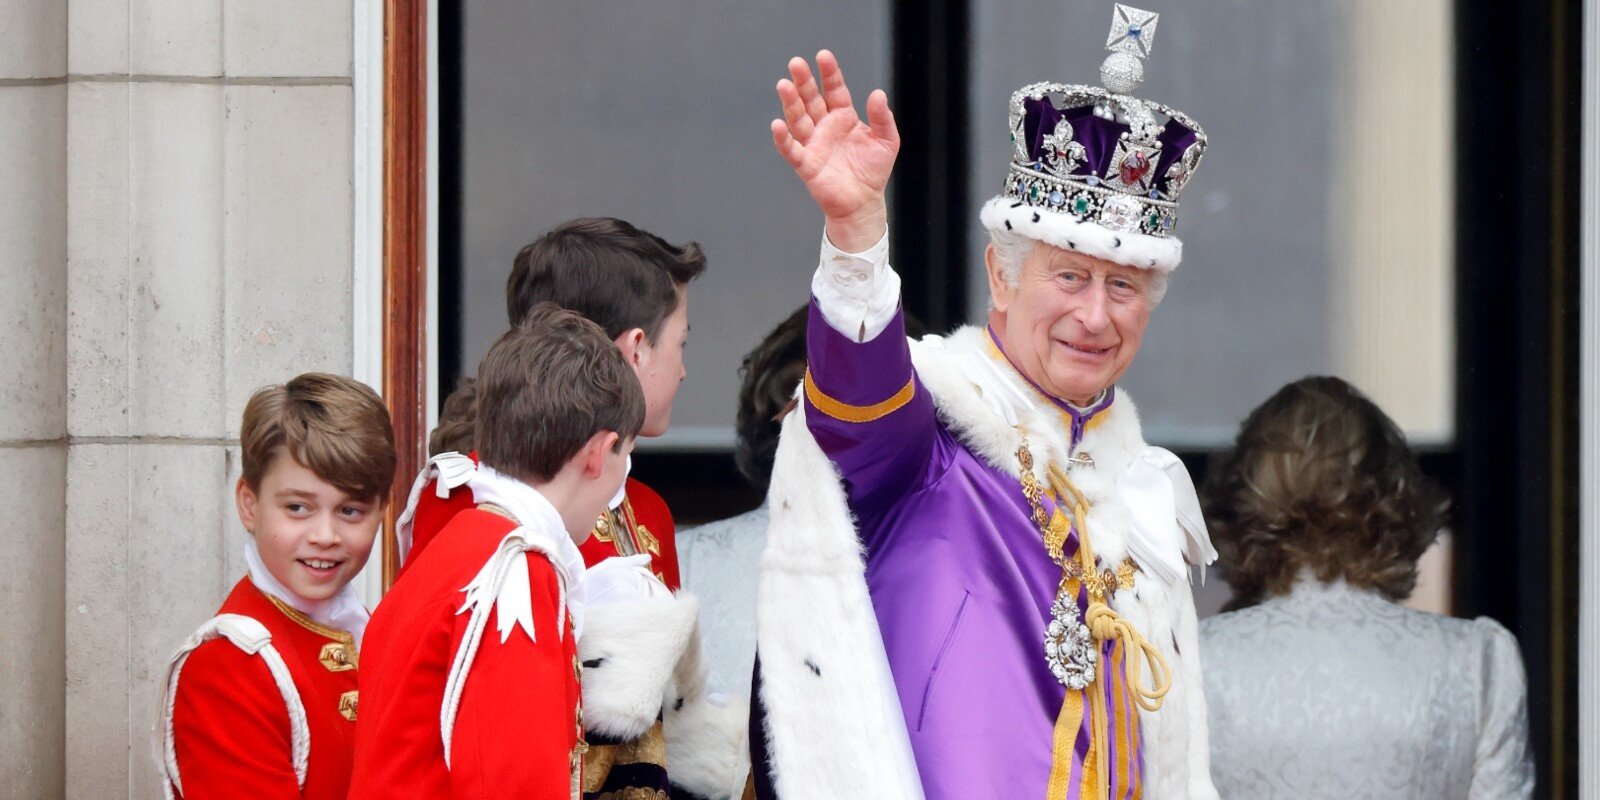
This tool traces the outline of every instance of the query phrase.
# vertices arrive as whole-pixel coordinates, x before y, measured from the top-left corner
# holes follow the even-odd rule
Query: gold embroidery
[[[355,668],[360,664],[354,642],[353,634],[320,624],[299,610],[294,608],[273,595],[263,592],[262,594],[283,614],[297,624],[321,636],[346,646],[351,668]]]
[[[521,522],[508,509],[493,503],[482,503],[477,505],[477,509],[496,514],[519,524]]]
[[[602,542],[610,543],[614,541],[613,530],[613,524],[611,518],[611,513],[609,510],[601,514],[591,532],[593,537]]]
[[[867,406],[857,406],[848,404],[828,396],[816,386],[808,368],[804,378],[804,388],[807,398],[813,406],[827,416],[847,422],[862,423],[874,421],[890,414],[909,403],[914,396],[915,388],[915,378],[909,379],[903,388],[886,400]]]
[[[348,671],[356,668],[352,647],[342,642],[330,642],[323,645],[319,657],[320,662],[329,672],[339,672]]]
[[[659,539],[652,534],[645,525],[640,524],[635,526],[636,537],[639,541],[641,550],[648,552],[654,556],[660,556],[660,548]]]
[[[634,740],[614,745],[590,745],[584,755],[584,789],[586,793],[594,793],[600,790],[613,769],[632,764],[649,764],[665,767],[666,757],[666,747],[663,724],[659,721]],[[653,798],[658,795],[623,795],[621,791],[600,796],[620,798],[645,797]]]
[[[358,696],[359,690],[351,690],[342,694],[340,697],[338,710],[341,715],[350,722],[355,722],[357,719],[358,705]]]

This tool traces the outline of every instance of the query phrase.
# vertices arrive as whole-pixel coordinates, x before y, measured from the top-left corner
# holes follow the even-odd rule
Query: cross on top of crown
[[[1106,46],[1109,51],[1129,53],[1140,58],[1147,58],[1150,54],[1159,17],[1158,13],[1150,12],[1119,3],[1115,4],[1113,20]]]

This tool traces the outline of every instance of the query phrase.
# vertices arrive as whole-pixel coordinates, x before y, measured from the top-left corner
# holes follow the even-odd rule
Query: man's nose
[[[1081,323],[1089,333],[1098,333],[1104,331],[1109,325],[1108,305],[1109,301],[1105,285],[1097,280],[1090,287],[1079,310],[1079,318]]]

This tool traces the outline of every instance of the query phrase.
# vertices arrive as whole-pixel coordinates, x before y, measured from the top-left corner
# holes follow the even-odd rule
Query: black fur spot
[[[1009,220],[1004,220],[1004,224],[1005,228],[1009,231],[1013,230],[1013,226]]]
[[[1068,242],[1069,249],[1076,249],[1076,245],[1074,241],[1070,240]]]
[[[587,669],[599,668],[605,660],[603,657],[582,662],[582,666]]]
[[[1175,635],[1175,633],[1172,637],[1172,642],[1174,651],[1177,655],[1181,657],[1182,653]]]
[[[1010,207],[1012,208],[1016,208],[1020,207],[1024,205],[1022,201],[1018,201],[1013,203]]]
[[[1120,237],[1114,237],[1114,247],[1120,247],[1122,243]]]
[[[804,660],[804,664],[813,672],[815,676],[820,677],[821,673],[820,667],[809,658]]]
[[[1034,212],[1032,216],[1032,220],[1035,224],[1040,222],[1040,215],[1038,212]]]
[[[679,698],[674,705],[674,711],[681,711],[684,704],[685,700],[684,698]]]

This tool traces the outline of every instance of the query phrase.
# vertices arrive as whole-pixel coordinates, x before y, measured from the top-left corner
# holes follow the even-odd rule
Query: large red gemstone
[[[1126,185],[1137,185],[1151,169],[1151,164],[1143,152],[1135,150],[1127,154],[1119,166],[1119,173],[1121,181]]]

